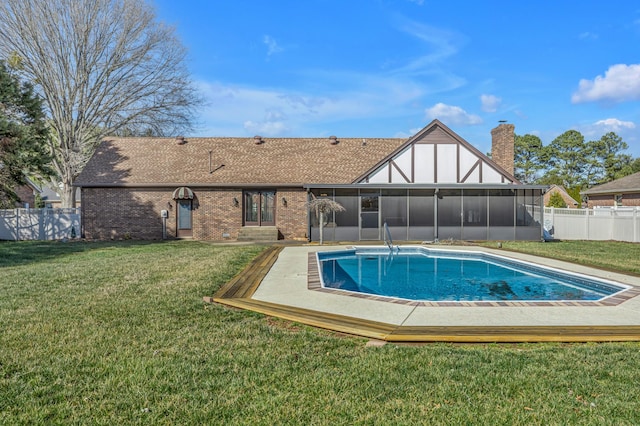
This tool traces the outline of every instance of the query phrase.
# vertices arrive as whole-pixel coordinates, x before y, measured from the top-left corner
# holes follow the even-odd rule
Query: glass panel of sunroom
[[[359,241],[359,204],[358,189],[335,189],[335,201],[341,204],[345,209],[345,211],[335,213],[335,239],[338,241]]]
[[[461,239],[462,209],[462,190],[441,190],[437,193],[438,217],[438,239],[453,239],[457,240]]]
[[[515,216],[514,209],[516,198],[515,191],[510,189],[489,190],[489,240],[513,240],[515,235]]]
[[[407,190],[401,189],[403,190],[382,190],[381,194],[381,223],[387,223],[393,240],[407,240]]]
[[[430,189],[426,190],[409,190],[409,221],[408,240],[433,241],[434,237],[434,190]]]
[[[462,205],[463,203],[463,227],[462,238],[465,240],[487,240],[487,194],[486,190],[475,190],[465,189],[463,192]]]

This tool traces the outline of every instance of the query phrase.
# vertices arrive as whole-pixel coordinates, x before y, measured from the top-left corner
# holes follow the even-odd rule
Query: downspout
[[[311,193],[310,189],[307,189],[307,204],[306,210],[307,220],[307,241],[311,243],[311,226],[310,213],[310,209],[308,206],[308,204],[311,200]]]

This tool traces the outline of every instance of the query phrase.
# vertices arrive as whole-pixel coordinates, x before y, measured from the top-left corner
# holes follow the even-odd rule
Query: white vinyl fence
[[[66,238],[79,238],[81,230],[80,213],[80,208],[57,209],[45,208],[43,209],[22,209],[0,210],[0,240],[56,240]]]
[[[577,240],[612,240],[632,242],[640,242],[640,207],[619,207],[615,208],[574,209],[562,208],[544,208],[544,227],[554,239]]]

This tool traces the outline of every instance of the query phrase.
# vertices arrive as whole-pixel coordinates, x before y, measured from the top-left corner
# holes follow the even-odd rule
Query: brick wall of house
[[[200,240],[233,240],[237,239],[239,230],[242,226],[243,221],[242,204],[242,190],[217,190],[215,191],[194,189],[195,199],[193,205],[193,238]],[[176,219],[175,210],[171,216],[175,224]],[[234,200],[237,200],[237,206]]]
[[[587,206],[588,208],[592,208],[598,206],[614,206],[615,202],[614,201],[614,195],[589,195]]]
[[[171,200],[172,190],[143,190],[124,188],[82,188],[82,220],[85,238],[92,239],[162,239],[162,225],[161,210],[168,210],[168,201],[172,201],[175,211],[175,203]],[[175,218],[171,219],[171,210],[170,217],[167,221],[168,232],[175,236]]]
[[[276,214],[276,224],[284,239],[295,240],[306,240],[308,231],[307,226],[307,209],[306,205],[307,199],[307,192],[300,190],[279,190],[276,194],[277,201]]]
[[[588,204],[588,208],[592,208],[598,206],[615,206],[615,196],[611,194],[607,194],[605,195],[589,195]],[[622,199],[622,206],[633,207],[640,206],[640,193],[629,193],[627,194],[623,194]]]
[[[634,193],[632,194],[624,194],[622,198],[622,202],[623,206],[640,206],[640,193]]]
[[[167,227],[167,238],[176,237],[176,201],[171,198],[175,188],[161,189],[96,188],[82,188],[82,205],[84,236],[89,239],[140,239],[147,240],[162,239],[162,225],[161,210],[168,210]],[[193,238],[199,240],[236,240],[243,223],[243,207],[242,190],[204,190],[195,188],[192,214]],[[306,191],[294,190],[276,191],[276,225],[284,239],[306,239]]]
[[[27,185],[22,185],[15,188],[16,195],[19,197],[20,201],[17,206],[17,207],[23,208],[25,203],[28,203],[31,208],[35,208],[35,198],[33,189]]]

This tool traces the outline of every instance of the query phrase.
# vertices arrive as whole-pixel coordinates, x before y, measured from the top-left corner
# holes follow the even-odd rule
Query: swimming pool
[[[359,248],[317,253],[321,281],[324,288],[403,299],[423,301],[569,301],[598,301],[628,289],[625,285],[557,269],[529,263],[487,253],[417,247],[403,247],[390,250],[386,247]]]

